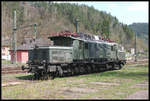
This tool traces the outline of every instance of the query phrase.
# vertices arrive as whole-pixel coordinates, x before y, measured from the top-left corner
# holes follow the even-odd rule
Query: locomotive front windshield
[[[30,58],[30,60],[33,60],[35,62],[40,62],[44,60],[48,61],[49,59],[49,53],[48,49],[36,49],[32,50],[32,51],[31,55],[32,54]]]

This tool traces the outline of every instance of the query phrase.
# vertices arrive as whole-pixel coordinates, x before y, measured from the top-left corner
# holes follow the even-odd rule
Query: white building
[[[131,54],[134,55],[135,53],[135,49],[133,48],[131,48]]]

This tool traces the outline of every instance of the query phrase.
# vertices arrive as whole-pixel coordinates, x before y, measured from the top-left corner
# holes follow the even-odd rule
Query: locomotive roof
[[[101,43],[111,45],[118,44],[114,42],[110,42],[97,38],[99,39],[94,38],[94,36],[92,35],[87,34],[83,33],[79,32],[81,33],[77,33],[65,32],[60,32],[62,33],[57,33],[53,36],[48,37],[49,39],[54,40],[57,38],[67,38],[75,40],[78,40],[86,42],[95,43]]]
[[[40,49],[72,49],[72,47],[62,46],[64,47],[58,46],[40,46]]]

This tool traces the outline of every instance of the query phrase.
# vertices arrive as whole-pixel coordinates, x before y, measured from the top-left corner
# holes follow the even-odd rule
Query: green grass
[[[2,60],[2,64],[12,64],[12,62],[7,60]],[[17,62],[16,65],[23,65],[27,63],[23,63]]]
[[[39,80],[35,80],[33,81],[29,79],[33,78],[31,74],[14,74],[2,75],[2,83],[10,82],[9,81],[9,79],[24,82],[24,84],[20,85],[4,87],[2,87],[2,98],[21,99],[62,99],[66,98],[77,99],[88,99],[92,98],[92,99],[96,98],[115,99],[122,99],[135,92],[141,90],[148,90],[148,88],[137,87],[133,88],[130,86],[134,86],[134,85],[139,83],[148,82],[148,67],[146,64],[145,66],[129,67],[124,67],[123,69],[115,71],[110,71],[85,75],[75,76],[70,77],[56,78],[53,80],[45,80],[43,81]],[[98,85],[91,83],[94,82],[115,83],[119,85]],[[88,90],[84,93],[75,91],[71,89],[74,88],[83,88]],[[94,89],[97,91],[93,92],[90,92],[89,88],[90,89]],[[65,87],[69,88],[67,89],[69,90],[64,90]]]
[[[12,61],[2,60],[2,64],[11,64],[11,62]]]

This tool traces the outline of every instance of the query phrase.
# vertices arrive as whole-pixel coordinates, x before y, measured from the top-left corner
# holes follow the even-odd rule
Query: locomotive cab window
[[[53,41],[53,45],[56,46],[72,46],[73,42],[73,39],[67,37],[63,37],[59,36],[60,37],[52,37],[51,40]]]

